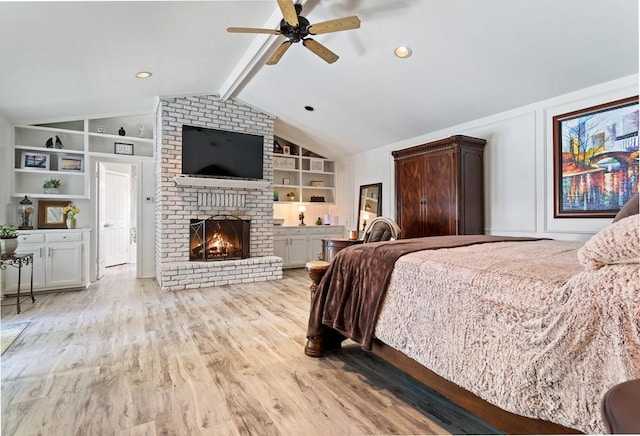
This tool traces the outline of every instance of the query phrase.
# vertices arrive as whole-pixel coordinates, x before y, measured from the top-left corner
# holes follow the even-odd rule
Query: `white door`
[[[115,172],[110,170],[105,170],[105,199],[103,232],[103,236],[105,252],[105,266],[110,266],[128,263],[129,259],[130,206],[130,177],[128,174]]]

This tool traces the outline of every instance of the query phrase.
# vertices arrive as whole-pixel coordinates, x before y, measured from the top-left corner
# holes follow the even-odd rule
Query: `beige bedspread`
[[[638,265],[626,263],[588,270],[578,263],[576,252],[581,243],[540,240],[529,242],[501,242],[408,254],[397,261],[375,331],[377,337],[437,373],[503,409],[522,415],[548,420],[589,433],[605,431],[600,417],[600,400],[607,389],[622,381],[640,377],[640,314]]]

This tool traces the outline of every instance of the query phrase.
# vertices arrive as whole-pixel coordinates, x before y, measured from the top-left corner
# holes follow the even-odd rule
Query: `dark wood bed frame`
[[[441,394],[468,411],[481,418],[498,429],[509,434],[579,434],[582,432],[558,424],[543,420],[526,417],[506,411],[490,403],[467,390],[440,376],[393,348],[377,340],[373,344],[373,353],[382,359]]]
[[[373,344],[372,353],[425,385],[446,397],[469,412],[482,419],[496,428],[508,434],[581,434],[580,431],[547,421],[518,415],[504,410],[490,403],[467,390],[440,376],[394,348],[376,339]],[[332,338],[326,341],[322,338],[309,339],[305,348],[305,353],[312,357],[321,357],[325,350],[340,348],[340,344],[344,336],[324,325],[326,336]]]
[[[544,420],[529,418],[506,411],[490,403],[476,395],[452,382],[440,376],[394,348],[376,339],[373,344],[373,354],[444,396],[471,413],[479,417],[496,428],[508,434],[581,434],[580,431]],[[323,336],[308,339],[305,349],[305,354],[311,357],[322,357],[325,350],[340,348],[342,342],[346,336],[328,326],[324,326]],[[312,281],[311,290],[313,296],[321,279],[329,265],[327,262],[315,261],[307,265],[307,270]]]

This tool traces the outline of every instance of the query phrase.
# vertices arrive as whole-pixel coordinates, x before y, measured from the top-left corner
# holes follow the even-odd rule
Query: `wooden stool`
[[[309,276],[312,281],[310,288],[312,299],[317,289],[319,284],[327,270],[330,264],[331,263],[321,260],[314,260],[306,263],[305,268],[308,272]]]
[[[310,288],[312,300],[318,288],[320,282],[324,276],[330,264],[329,262],[318,260],[306,262],[305,267],[312,281]],[[311,357],[320,357],[323,355],[325,348],[325,342],[323,336],[313,337],[308,338],[305,348],[305,354]]]
[[[640,433],[640,379],[635,379],[624,382],[614,386],[604,395],[601,406],[602,417],[608,432],[616,434],[624,433],[629,434],[633,434]]]

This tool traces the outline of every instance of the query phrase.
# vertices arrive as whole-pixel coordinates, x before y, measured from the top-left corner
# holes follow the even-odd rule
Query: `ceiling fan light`
[[[406,58],[411,56],[412,55],[412,51],[409,47],[405,46],[399,46],[401,47],[397,47],[394,51],[394,54],[399,58]]]

